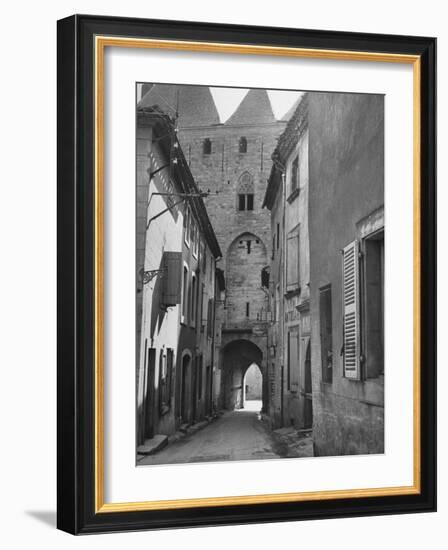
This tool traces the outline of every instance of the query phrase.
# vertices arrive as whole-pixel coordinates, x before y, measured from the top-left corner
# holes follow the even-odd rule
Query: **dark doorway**
[[[191,357],[188,355],[184,355],[182,362],[182,367],[181,390],[181,418],[183,422],[188,422],[188,398],[187,400],[188,392],[188,384],[190,376],[190,371]]]
[[[144,425],[144,439],[151,439],[154,435],[154,424],[155,402],[155,372],[156,350],[155,348],[148,348],[147,353],[147,357],[146,380],[144,418],[145,418]]]
[[[304,369],[305,394],[304,407],[304,429],[312,428],[313,422],[313,415],[312,392],[311,365],[311,358],[310,339],[308,338],[306,350]]]
[[[245,376],[252,364],[256,364],[255,368],[261,370],[261,397],[264,407],[266,398],[266,381],[263,375],[263,354],[260,348],[250,340],[238,339],[227,344],[222,351],[223,374],[224,380],[224,407],[229,410],[240,409],[244,407],[245,395]]]
[[[194,366],[192,374],[193,377],[192,382],[192,422],[195,422],[197,420],[198,404],[199,395],[198,391],[199,377],[199,360],[201,359],[197,355],[194,360]]]
[[[206,391],[205,398],[206,416],[210,416],[212,412],[212,391],[211,380],[212,382],[211,375],[211,366],[207,366],[206,369],[206,374],[205,389]]]

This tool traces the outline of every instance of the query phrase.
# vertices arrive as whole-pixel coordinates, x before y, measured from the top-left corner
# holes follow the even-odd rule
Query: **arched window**
[[[212,146],[211,141],[209,138],[205,138],[203,142],[203,154],[211,154],[212,150]]]
[[[247,138],[245,137],[241,137],[239,140],[239,153],[247,153]]]
[[[237,188],[237,210],[242,211],[250,211],[254,210],[254,186],[253,179],[250,173],[244,172],[240,177]]]

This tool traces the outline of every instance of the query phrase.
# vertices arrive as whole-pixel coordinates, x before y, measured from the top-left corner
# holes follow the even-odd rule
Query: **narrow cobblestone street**
[[[254,401],[249,404],[247,408],[228,412],[201,430],[182,439],[170,445],[158,453],[144,458],[139,461],[139,465],[152,464],[184,463],[216,461],[280,458],[275,449],[275,442],[269,430],[261,420],[259,410],[262,402]]]
[[[245,408],[226,412],[219,418],[200,430],[190,434],[179,440],[174,442],[155,454],[142,458],[138,461],[139,465],[171,464],[218,461],[283,458],[290,457],[307,457],[312,456],[312,441],[310,437],[299,436],[293,428],[271,431],[267,424],[262,420],[260,415],[261,401],[246,401]]]

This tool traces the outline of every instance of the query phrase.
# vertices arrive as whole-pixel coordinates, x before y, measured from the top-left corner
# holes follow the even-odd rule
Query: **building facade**
[[[137,119],[137,240],[136,264],[137,282],[136,313],[137,410],[138,426],[137,441],[139,445],[152,440],[156,435],[169,436],[184,424],[191,424],[211,415],[217,406],[215,399],[217,362],[215,356],[215,297],[223,282],[216,272],[216,262],[222,255],[205,208],[201,194],[191,174],[179,143],[172,119],[155,107],[138,108]]]
[[[268,265],[271,253],[270,214],[262,208],[267,182],[272,166],[272,154],[279,136],[287,123],[275,119],[267,92],[263,90],[249,90],[234,113],[225,123],[221,123],[209,87],[193,86],[156,85],[146,87],[140,105],[155,105],[171,113],[176,119],[177,131],[188,165],[199,187],[209,193],[204,201],[223,255],[218,264],[225,277],[225,292],[216,303],[216,317],[222,322],[221,333],[215,336],[219,344],[215,352],[219,355],[221,390],[218,400],[222,407],[230,409],[243,407],[245,398],[245,373],[254,362],[261,371],[263,390],[263,409],[271,415],[276,379],[268,373],[267,330],[271,315],[268,296],[261,284],[261,271]]]
[[[309,167],[310,173],[309,196],[310,277],[312,282],[310,295],[314,421],[315,455],[367,454],[384,452],[384,168],[384,97],[379,95],[326,93],[314,93],[309,96]]]
[[[384,126],[384,103],[383,96],[328,93],[311,93],[302,95],[272,156],[274,161],[264,203],[271,213],[272,251],[269,278],[265,279],[270,294],[274,316],[269,331],[270,364],[281,389],[275,396],[275,406],[280,425],[313,430],[314,455],[370,454],[384,452]]]
[[[269,342],[271,369],[277,377],[279,390],[275,397],[276,425],[291,426],[301,429],[311,429],[313,416],[311,376],[310,274],[309,263],[310,256],[308,218],[309,152],[308,97],[305,93],[294,106],[293,113],[285,130],[280,137],[273,155],[274,162],[270,176],[264,203],[271,213],[272,250],[269,283],[269,288],[274,316],[269,331]]]

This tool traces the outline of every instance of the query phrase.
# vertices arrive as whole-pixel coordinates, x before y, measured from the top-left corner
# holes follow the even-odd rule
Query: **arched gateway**
[[[244,381],[246,373],[253,364],[257,365],[262,375],[262,393],[263,409],[266,409],[266,397],[267,393],[266,388],[267,381],[265,365],[262,352],[259,346],[250,340],[242,338],[230,342],[223,347],[221,353],[221,364],[223,379],[223,402],[224,408],[231,410],[243,408],[245,395],[244,388]]]

